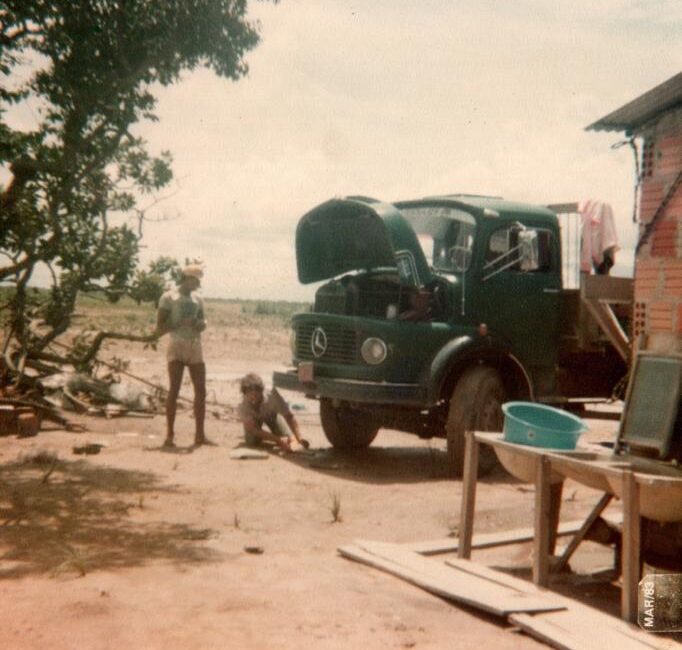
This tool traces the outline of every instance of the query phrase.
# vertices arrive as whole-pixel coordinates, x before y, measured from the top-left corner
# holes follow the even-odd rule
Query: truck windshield
[[[413,228],[416,234],[428,262],[434,270],[447,273],[459,273],[467,270],[471,261],[476,223],[473,217],[460,209],[441,205],[400,206],[400,211]]]

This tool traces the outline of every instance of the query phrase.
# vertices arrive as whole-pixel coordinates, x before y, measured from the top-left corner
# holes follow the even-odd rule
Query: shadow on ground
[[[616,618],[620,618],[620,597],[621,589],[616,583],[618,577],[615,571],[609,570],[602,570],[592,575],[586,574],[579,574],[568,571],[558,574],[551,574],[548,588],[552,591],[579,602],[609,614]],[[532,578],[532,570],[528,568],[512,568],[496,566],[494,568],[500,571],[531,582]]]
[[[176,523],[162,522],[146,523],[135,520],[135,514],[148,506],[156,494],[178,492],[178,488],[164,484],[152,473],[93,466],[84,461],[63,461],[44,455],[0,466],[0,579],[17,578],[32,574],[68,574],[83,575],[94,570],[139,566],[154,560],[167,560],[179,563],[217,561],[219,554],[196,543],[213,536],[213,531]]]
[[[331,448],[315,449],[286,453],[265,444],[258,448],[301,467],[348,480],[371,484],[398,484],[421,483],[432,481],[459,480],[448,467],[446,451],[427,447],[385,447],[377,446],[355,451],[342,451]],[[520,482],[499,467],[487,476],[478,478],[480,483],[506,483],[516,484]],[[240,444],[238,448],[245,446]]]

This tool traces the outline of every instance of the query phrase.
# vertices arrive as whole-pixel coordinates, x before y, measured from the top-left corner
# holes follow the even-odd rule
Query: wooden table
[[[561,500],[561,487],[564,478],[568,477],[592,487],[603,486],[602,497],[566,550],[570,554],[578,545],[591,525],[608,503],[614,494],[608,487],[606,477],[622,480],[623,524],[621,564],[622,575],[621,618],[631,622],[636,622],[641,560],[641,528],[639,486],[633,471],[625,467],[621,468],[578,458],[566,458],[552,450],[504,442],[501,433],[467,432],[466,440],[458,556],[467,560],[471,556],[479,448],[479,444],[486,444],[519,458],[523,463],[533,463],[535,490],[534,521],[535,534],[532,573],[533,582],[539,586],[547,586]]]

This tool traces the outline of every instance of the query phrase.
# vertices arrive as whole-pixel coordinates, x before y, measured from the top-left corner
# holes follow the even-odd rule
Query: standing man
[[[601,201],[587,200],[581,202],[578,207],[582,222],[581,253],[581,271],[588,274],[593,271],[600,275],[608,275],[615,262],[615,255],[618,248],[618,242],[613,212],[610,205]]]
[[[188,367],[194,390],[195,445],[212,444],[206,439],[204,430],[206,389],[206,373],[201,344],[201,333],[206,327],[203,301],[200,296],[192,293],[200,287],[203,271],[200,265],[194,264],[185,267],[182,271],[182,277],[177,289],[166,292],[160,299],[157,315],[156,337],[169,333],[170,339],[167,350],[169,389],[166,407],[167,433],[163,448],[174,448],[174,430],[177,402],[185,366]]]
[[[266,395],[264,391],[264,384],[261,378],[255,373],[249,373],[240,380],[240,390],[244,397],[237,409],[237,413],[243,423],[246,446],[252,447],[260,445],[262,441],[267,441],[275,444],[285,451],[291,451],[291,437],[295,438],[298,443],[306,449],[310,447],[308,441],[301,437],[297,421],[279,392],[274,388]],[[264,429],[263,425],[267,426],[269,430]]]

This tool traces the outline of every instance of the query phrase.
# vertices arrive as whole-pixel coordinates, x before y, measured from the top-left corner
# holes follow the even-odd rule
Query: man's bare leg
[[[208,442],[205,436],[204,424],[205,420],[206,384],[206,370],[205,363],[201,362],[196,364],[189,365],[189,370],[194,390],[194,406],[195,428],[195,445],[201,445]]]
[[[174,427],[177,405],[177,400],[179,395],[182,379],[184,367],[183,363],[179,361],[171,361],[168,363],[169,389],[166,404],[167,435],[163,446],[173,446],[174,434]]]

